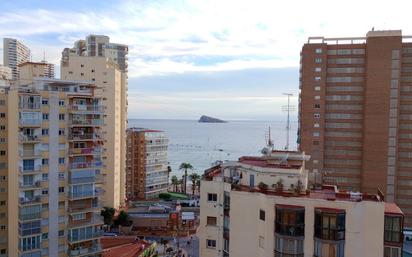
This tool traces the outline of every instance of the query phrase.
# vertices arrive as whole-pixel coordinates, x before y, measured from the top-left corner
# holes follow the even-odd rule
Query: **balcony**
[[[95,191],[91,191],[77,192],[69,192],[68,196],[70,200],[75,200],[85,198],[91,198],[96,197],[104,193],[104,191],[102,190],[96,189]]]
[[[103,235],[102,231],[96,231],[89,233],[81,235],[82,236],[76,235],[78,236],[74,236],[70,234],[69,233],[68,239],[70,244],[77,243],[77,242],[86,241],[99,238],[100,237]]]
[[[103,205],[99,202],[95,204],[80,204],[82,205],[72,204],[73,205],[69,206],[68,211],[71,214],[81,213],[90,212],[101,210],[103,207]]]
[[[41,212],[36,212],[38,213],[21,214],[19,214],[19,220],[25,221],[26,220],[41,219]]]
[[[70,112],[77,113],[102,113],[104,110],[103,106],[99,105],[70,105],[68,108]]]
[[[95,162],[79,162],[71,163],[69,167],[70,167],[71,170],[82,169],[93,169],[102,167],[102,162],[98,161],[93,161]]]
[[[20,182],[19,185],[21,189],[26,189],[41,188],[42,186],[41,181],[40,180],[30,183],[24,183]]]
[[[35,196],[33,197],[20,197],[19,200],[19,204],[22,205],[27,205],[32,204],[41,203],[41,196]]]
[[[19,157],[22,158],[40,158],[41,152],[40,150],[22,150],[20,151],[19,152]]]
[[[100,245],[96,245],[89,248],[80,248],[73,250],[69,250],[69,256],[82,256],[87,255],[96,254],[102,251],[102,249]]]
[[[19,121],[19,125],[23,127],[40,127],[42,122],[42,119],[20,119]]]
[[[103,125],[103,119],[90,119],[86,120],[70,120],[69,123],[70,125],[75,126],[99,126]]]
[[[40,143],[41,141],[41,137],[37,135],[19,135],[19,139],[20,143]]]
[[[74,141],[81,141],[98,140],[103,140],[99,133],[85,133],[87,134],[83,134],[69,135],[69,140]]]
[[[73,148],[69,149],[69,155],[98,155],[102,153],[102,148],[98,147],[91,147],[87,148]]]
[[[70,219],[69,226],[71,228],[87,226],[97,225],[101,225],[104,223],[103,218],[101,215],[95,214],[94,213],[91,215],[92,216],[85,219],[79,220],[74,220]]]
[[[41,169],[41,165],[34,165],[32,166],[25,166],[21,167],[20,165],[19,170],[19,171],[22,175],[34,173],[39,173]]]
[[[101,183],[105,182],[104,176],[100,174],[96,174],[95,176],[86,177],[78,178],[69,178],[69,184],[76,184],[93,183]]]

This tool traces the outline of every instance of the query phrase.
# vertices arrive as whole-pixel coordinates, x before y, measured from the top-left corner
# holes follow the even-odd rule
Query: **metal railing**
[[[22,126],[40,126],[42,122],[42,119],[20,119],[19,121],[19,125]]]
[[[90,233],[82,235],[83,236],[74,236],[69,234],[68,237],[69,242],[73,243],[74,242],[80,241],[89,240],[100,237],[103,235],[102,231],[96,231],[91,233]]]
[[[103,112],[104,109],[103,106],[99,105],[70,105],[68,108],[69,110],[73,111],[77,111],[98,112]]]
[[[86,133],[88,134],[74,135],[69,135],[69,140],[102,140],[102,138],[99,133]]]
[[[78,169],[93,168],[97,168],[102,167],[102,162],[98,161],[93,161],[95,162],[79,162],[71,163],[69,167],[72,169]]]
[[[28,198],[24,197],[20,197],[19,199],[19,203],[24,205],[25,204],[40,203],[41,201],[41,197],[39,196],[36,196]]]
[[[74,125],[103,125],[103,119],[90,119],[86,120],[69,120],[69,124]]]

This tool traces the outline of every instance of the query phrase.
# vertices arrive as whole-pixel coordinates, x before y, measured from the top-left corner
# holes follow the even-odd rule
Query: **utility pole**
[[[282,110],[286,112],[287,112],[287,118],[286,133],[287,131],[286,139],[286,143],[285,150],[289,150],[289,136],[291,127],[290,126],[290,112],[294,111],[296,106],[290,105],[290,97],[294,95],[290,93],[283,93],[283,95],[287,96],[288,100],[288,104],[286,106],[282,106]]]

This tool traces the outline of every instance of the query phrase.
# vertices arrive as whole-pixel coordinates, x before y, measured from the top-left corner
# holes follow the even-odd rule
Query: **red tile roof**
[[[394,203],[391,203],[385,202],[385,214],[396,214],[403,215],[403,213],[399,207]]]
[[[144,241],[136,241],[134,237],[127,236],[123,237],[104,237],[100,240],[104,251],[103,253],[103,257],[138,257],[146,248],[150,246],[150,244]]]

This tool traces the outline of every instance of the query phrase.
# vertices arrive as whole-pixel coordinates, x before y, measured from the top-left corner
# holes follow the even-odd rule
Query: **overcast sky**
[[[58,65],[63,47],[72,47],[74,40],[85,38],[89,34],[104,34],[110,36],[111,41],[129,45],[129,118],[165,118],[196,119],[202,113],[226,119],[278,119],[282,116],[281,108],[287,101],[282,93],[289,92],[294,94],[293,103],[297,106],[298,86],[299,54],[302,46],[309,36],[341,37],[346,36],[363,36],[373,27],[377,29],[402,29],[404,34],[412,34],[412,23],[410,19],[411,1],[313,1],[278,1],[272,0],[228,1],[222,0],[200,1],[149,0],[117,1],[100,0],[90,1],[0,0],[0,37],[13,37],[21,40],[33,50],[33,60],[41,60],[45,51],[47,60]]]

